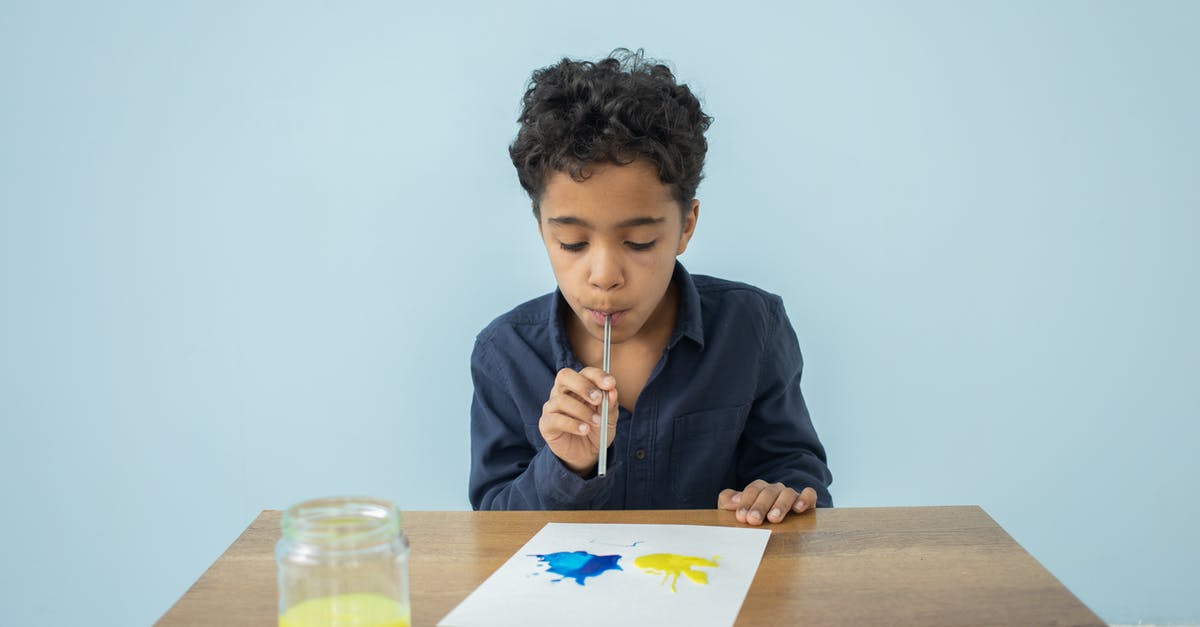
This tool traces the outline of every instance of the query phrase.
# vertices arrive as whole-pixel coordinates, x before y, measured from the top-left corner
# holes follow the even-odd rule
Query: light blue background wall
[[[0,569],[0,624],[146,625],[163,613],[260,510],[330,493],[372,493],[414,509],[467,509],[469,354],[475,332],[501,311],[554,285],[506,151],[528,73],[565,55],[595,57],[623,44],[669,60],[715,116],[697,240],[683,259],[691,270],[752,282],[784,296],[806,356],[806,394],[830,456],[839,506],[978,504],[1108,622],[1200,622],[1196,491],[1198,442],[1200,165],[1200,4],[1190,2],[748,3],[742,7],[675,1],[582,3],[2,3],[0,13],[0,475],[5,564]]]

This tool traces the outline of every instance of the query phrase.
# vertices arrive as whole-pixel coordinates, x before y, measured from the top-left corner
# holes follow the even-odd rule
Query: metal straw
[[[607,468],[607,452],[609,401],[609,391],[603,390],[600,430],[600,439],[598,469],[598,477],[605,477]],[[603,370],[607,374],[610,368],[611,324],[611,314],[605,314],[605,320],[603,344]]]

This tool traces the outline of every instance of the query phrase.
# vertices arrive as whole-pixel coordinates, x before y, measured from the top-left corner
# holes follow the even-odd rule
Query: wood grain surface
[[[767,527],[773,530],[760,566],[738,618],[737,625],[1101,625],[1105,624],[1023,549],[985,511],[973,506],[944,507],[819,509]],[[666,510],[662,511],[403,512],[402,523],[411,545],[410,570],[413,625],[434,625],[548,522],[679,524],[739,526],[731,512],[712,510]],[[158,626],[269,626],[277,623],[274,546],[280,535],[280,512],[266,509],[158,622]]]

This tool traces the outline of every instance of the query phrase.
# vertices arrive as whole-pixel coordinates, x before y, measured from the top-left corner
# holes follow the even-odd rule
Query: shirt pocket
[[[707,410],[680,415],[673,420],[670,454],[670,485],[680,508],[715,508],[720,490],[731,486],[735,476],[735,461],[737,446],[747,419],[750,403],[733,407]]]

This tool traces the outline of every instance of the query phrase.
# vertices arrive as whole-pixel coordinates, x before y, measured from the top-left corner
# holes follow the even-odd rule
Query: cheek
[[[675,261],[674,248],[667,246],[663,246],[661,250],[657,250],[653,255],[643,255],[635,262],[642,268],[660,278],[664,273],[670,275],[673,271]]]
[[[642,278],[639,282],[643,298],[650,298],[661,295],[665,290],[673,275],[675,256],[668,254],[645,255],[634,262],[638,275]]]
[[[581,255],[562,250],[556,242],[552,247],[548,248],[548,254],[550,262],[556,272],[568,272],[572,269],[580,266],[579,262]]]
[[[581,256],[576,254],[571,254],[558,248],[557,242],[552,249],[547,250],[552,271],[561,290],[566,294],[573,293],[580,282],[587,279],[581,275],[586,266],[580,262]]]

